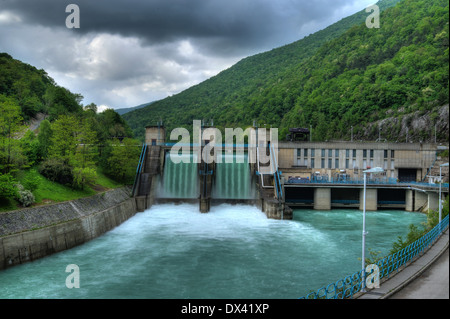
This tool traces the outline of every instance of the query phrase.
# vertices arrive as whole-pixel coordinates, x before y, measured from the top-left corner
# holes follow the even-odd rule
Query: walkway
[[[389,299],[449,299],[449,250],[447,249],[445,253],[428,269],[420,276],[398,292],[392,295]]]
[[[381,284],[380,288],[372,290],[358,297],[358,299],[449,299],[449,229],[447,229],[438,241],[421,257],[385,282]]]

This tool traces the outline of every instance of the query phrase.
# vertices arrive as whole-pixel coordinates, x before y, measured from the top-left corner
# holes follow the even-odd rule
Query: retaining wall
[[[113,190],[86,198],[45,206],[31,208],[4,213],[0,213],[0,269],[2,269],[33,260],[64,250],[71,248],[84,243],[105,233],[136,214],[136,204],[135,199],[130,197],[130,189],[125,187]]]

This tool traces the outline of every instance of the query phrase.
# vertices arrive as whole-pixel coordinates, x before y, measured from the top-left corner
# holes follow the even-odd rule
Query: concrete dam
[[[318,210],[329,210],[335,208],[353,208],[363,210],[364,205],[367,210],[374,211],[381,209],[397,209],[409,211],[438,210],[439,190],[444,198],[448,193],[448,169],[440,176],[436,176],[436,169],[441,161],[437,155],[440,148],[436,145],[386,143],[328,142],[315,143],[303,141],[277,142],[274,148],[269,132],[253,127],[249,134],[254,136],[253,144],[233,144],[231,150],[223,145],[219,152],[212,155],[214,159],[210,161],[202,155],[209,146],[210,139],[199,139],[196,145],[192,143],[187,144],[191,149],[197,146],[197,150],[176,158],[182,163],[174,163],[170,155],[173,144],[166,143],[166,132],[162,125],[146,127],[146,143],[143,147],[132,193],[139,211],[143,211],[155,203],[188,201],[198,202],[200,212],[207,213],[215,203],[251,203],[260,208],[269,218],[280,219],[292,219],[292,208],[312,208]],[[364,187],[363,176],[372,167],[381,167],[383,174],[367,174],[367,185]],[[202,127],[199,135],[203,137],[203,132],[211,127]],[[264,162],[263,157],[270,160]]]

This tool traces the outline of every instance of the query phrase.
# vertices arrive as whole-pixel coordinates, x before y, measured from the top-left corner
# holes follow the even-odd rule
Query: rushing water
[[[296,210],[292,221],[270,220],[254,206],[228,205],[213,206],[209,214],[198,213],[198,205],[186,204],[164,204],[154,206],[143,213],[139,213],[126,222],[100,237],[78,247],[0,272],[0,298],[212,298],[230,299],[235,298],[297,298],[354,272],[360,270],[362,213],[356,210],[334,210],[326,212],[307,210]],[[387,253],[398,236],[407,234],[410,223],[419,224],[425,220],[424,214],[399,211],[367,212],[367,247]],[[65,267],[70,264],[77,264],[80,270],[80,288],[67,289]]]
[[[170,152],[167,152],[165,156],[164,174],[162,180],[162,186],[158,188],[158,192],[157,197],[164,198],[182,198],[180,199],[198,198],[199,194],[198,177],[197,179],[198,172],[195,154],[185,155],[177,155],[177,158],[182,162],[174,163],[171,159]]]
[[[252,199],[256,198],[255,182],[253,184],[247,155],[230,154],[228,155],[222,155],[220,160],[216,164],[215,181],[212,190],[212,198],[221,199],[221,198],[228,199]]]

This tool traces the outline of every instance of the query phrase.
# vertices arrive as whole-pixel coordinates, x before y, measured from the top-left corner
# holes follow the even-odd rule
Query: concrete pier
[[[378,193],[377,189],[367,188],[366,189],[366,211],[377,211],[378,207]],[[364,189],[360,189],[360,210],[364,210]]]
[[[315,188],[314,193],[314,209],[317,210],[331,210],[331,188]]]

